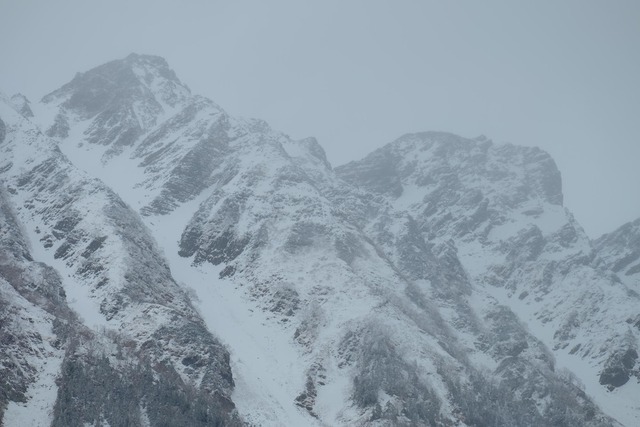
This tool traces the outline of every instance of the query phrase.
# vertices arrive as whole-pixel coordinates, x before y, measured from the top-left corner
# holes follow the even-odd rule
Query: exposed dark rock
[[[6,136],[6,126],[4,122],[0,117],[0,144],[2,144],[3,143]]]
[[[205,246],[201,246],[201,249],[194,260],[196,264],[206,261],[216,265],[232,261],[240,255],[244,250],[249,242],[249,237],[237,238],[234,232],[229,230],[226,230],[219,235],[210,239]]]
[[[300,407],[304,409],[311,415],[316,418],[318,418],[313,409],[317,395],[317,392],[315,384],[311,376],[307,376],[307,379],[305,389],[302,393],[295,398],[295,404]]]
[[[92,240],[86,248],[82,255],[84,258],[88,258],[90,256],[96,251],[103,246],[104,243],[107,238],[107,236],[100,236],[102,237],[97,237]]]
[[[235,266],[231,265],[227,265],[220,271],[219,276],[220,278],[224,278],[231,277],[235,274],[236,269]]]
[[[282,287],[275,291],[269,301],[271,311],[273,312],[282,314],[286,316],[293,316],[300,306],[300,299],[297,291],[292,287]]]
[[[599,380],[600,384],[606,386],[610,391],[627,383],[633,373],[633,369],[636,363],[638,356],[636,349],[630,348],[623,352],[622,351],[614,352],[607,361],[606,366],[601,373]]]

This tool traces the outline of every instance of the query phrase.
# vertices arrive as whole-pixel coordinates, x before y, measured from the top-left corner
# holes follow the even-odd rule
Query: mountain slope
[[[585,383],[587,392],[598,397],[600,405],[610,405],[612,413],[620,413],[619,405],[625,406],[628,419],[637,420],[634,397],[637,384],[629,383],[627,391],[617,390],[614,398],[600,384],[614,388],[624,384],[617,376],[625,354],[633,355],[637,350],[638,331],[627,326],[626,319],[633,317],[638,303],[638,295],[619,283],[607,269],[592,268],[591,264],[594,254],[589,240],[562,203],[560,175],[550,157],[540,150],[506,145],[498,146],[484,139],[469,140],[449,134],[432,132],[406,135],[359,161],[337,169],[338,175],[362,188],[382,195],[399,209],[407,211],[416,221],[416,230],[426,241],[436,245],[446,242],[454,248],[474,290],[483,290],[513,311],[554,354],[561,365],[568,368],[580,366],[579,378]],[[624,368],[627,380],[632,369]],[[624,363],[635,365],[635,360]]]
[[[63,322],[62,332],[53,331],[54,335],[63,335],[58,354],[62,351],[61,365],[52,422],[56,425],[67,425],[91,417],[113,420],[126,414],[135,418],[134,425],[142,422],[141,409],[135,405],[129,411],[121,411],[122,401],[109,402],[116,407],[100,409],[101,392],[83,384],[93,377],[96,384],[113,384],[127,389],[143,407],[153,395],[162,404],[159,384],[172,387],[180,396],[192,394],[191,386],[206,392],[201,399],[203,408],[211,408],[220,421],[226,419],[233,405],[228,398],[233,386],[227,351],[207,330],[182,289],[176,284],[146,227],[121,199],[101,182],[78,171],[66,158],[30,121],[13,111],[6,102],[1,104],[0,112],[5,132],[1,144],[3,155],[1,182],[6,190],[2,201],[8,219],[3,222],[13,243],[4,247],[29,248],[29,252],[15,253],[5,269],[7,283],[25,298],[22,288],[25,277],[13,271],[34,270],[33,263],[45,272],[34,276],[33,282],[44,289],[60,286],[59,295],[66,295],[70,307],[81,316],[77,319],[63,300],[61,311],[39,316],[53,325]],[[129,382],[130,368],[148,373],[145,381]],[[81,393],[88,408],[66,407]],[[176,415],[175,421],[185,422],[195,414]],[[23,389],[41,380],[35,377],[21,385]],[[21,409],[9,406],[8,420]],[[40,368],[41,372],[53,377],[54,372]],[[33,309],[43,304],[54,304],[38,300]],[[33,400],[27,399],[25,408],[29,410]],[[48,364],[45,356],[39,363]]]
[[[285,383],[286,395],[275,400],[283,409],[296,404],[309,415],[330,423],[358,423],[413,422],[438,425],[452,419],[493,417],[494,423],[508,424],[524,414],[525,401],[541,420],[553,416],[554,406],[540,402],[557,393],[568,395],[577,409],[574,415],[581,425],[587,413],[594,415],[593,407],[553,373],[553,363],[543,346],[519,324],[512,325],[510,334],[502,338],[493,318],[514,316],[494,301],[478,313],[467,302],[471,288],[463,268],[450,269],[459,264],[456,253],[438,246],[438,257],[414,233],[415,221],[380,198],[371,200],[336,178],[315,140],[292,141],[261,122],[232,119],[210,101],[194,97],[187,107],[130,143],[132,149],[104,157],[112,148],[101,149],[87,132],[61,139],[60,146],[72,157],[81,143],[87,157],[102,159],[104,172],[118,162],[139,162],[128,189],[107,173],[102,179],[124,194],[130,194],[132,204],[141,199],[135,192],[142,188],[151,202],[140,207],[140,212],[167,250],[177,229],[182,229],[177,254],[191,259],[195,267],[210,264],[220,267],[221,281],[184,270],[183,281],[223,286],[228,282],[234,283],[240,296],[240,313],[246,304],[267,314],[269,336],[290,335],[283,346],[293,353],[297,374]],[[491,379],[467,358],[477,350],[467,346],[482,336],[494,370],[509,353],[520,368],[501,368],[499,378],[512,382],[517,375],[538,378],[523,396],[504,396],[504,406],[491,415],[478,413],[480,407],[491,407],[490,401],[460,408],[472,389],[482,387],[492,391]],[[398,235],[389,255],[382,248],[388,244],[381,234],[366,227],[371,215]],[[451,327],[440,311],[457,303],[461,321],[468,328],[461,332]],[[259,417],[248,404],[243,415],[260,423],[273,416],[291,416],[291,410]],[[527,354],[510,349],[511,333],[517,335]],[[79,119],[78,128],[94,128],[92,117]],[[443,297],[442,308],[428,302],[432,293]],[[461,371],[457,384],[448,378],[453,371]],[[336,405],[335,392],[348,404]],[[84,89],[80,86],[68,92],[70,97]],[[132,99],[124,97],[117,105],[128,105]],[[214,301],[206,301],[214,311],[220,309]],[[118,143],[116,138],[104,143],[108,147]],[[174,267],[181,262],[170,254]]]
[[[77,421],[121,423],[113,408],[123,408],[129,424],[156,424],[159,415],[184,425],[235,423],[234,404],[244,421],[258,425],[546,425],[587,426],[632,425],[638,418],[633,380],[637,332],[622,324],[637,306],[637,299],[604,264],[597,264],[592,245],[562,203],[560,175],[551,158],[540,150],[466,139],[443,133],[408,134],[359,161],[332,170],[320,145],[312,138],[295,141],[261,121],[234,118],[210,100],[191,94],[160,57],[131,55],[84,72],[31,108],[49,139],[13,108],[0,113],[0,144],[5,154],[0,170],[12,230],[24,229],[20,243],[3,243],[19,256],[29,246],[29,256],[50,266],[66,295],[65,309],[77,324],[71,337],[58,353],[56,397],[49,400],[56,426]],[[85,395],[78,406],[68,405],[89,377],[109,386]],[[92,396],[118,389],[107,407],[99,408]],[[15,420],[17,395],[11,401],[6,420]],[[175,402],[162,411],[160,402]]]

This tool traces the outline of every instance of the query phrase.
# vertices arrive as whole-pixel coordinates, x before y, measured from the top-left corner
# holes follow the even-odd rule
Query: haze
[[[162,55],[193,92],[209,97],[233,115],[258,117],[295,138],[317,136],[334,166],[356,159],[408,132],[440,129],[471,138],[483,134],[495,141],[540,147],[551,153],[563,174],[565,203],[592,238],[639,217],[640,147],[640,3],[633,1],[599,2],[594,1],[530,2],[327,1],[321,2],[281,1],[107,1],[0,1],[0,90],[10,95],[21,91],[33,102],[70,80],[76,73],[134,52]]]

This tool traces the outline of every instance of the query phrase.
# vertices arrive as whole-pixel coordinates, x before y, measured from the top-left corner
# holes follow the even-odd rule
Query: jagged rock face
[[[45,418],[28,422],[44,423],[52,412],[54,425],[101,422],[101,417],[116,421],[121,401],[103,405],[100,390],[91,386],[108,377],[110,383],[127,390],[131,399],[121,396],[134,408],[118,415],[132,417],[126,425],[144,425],[140,407],[154,397],[156,405],[161,405],[163,396],[175,400],[166,403],[172,408],[196,398],[201,411],[210,412],[208,425],[229,421],[233,406],[229,397],[233,388],[228,351],[209,332],[184,292],[175,282],[153,239],[139,217],[114,193],[101,182],[78,171],[51,141],[5,103],[0,106],[0,115],[7,124],[7,132],[0,148],[3,152],[0,196],[0,282],[3,291],[1,301],[12,321],[3,322],[1,334],[8,345],[2,347],[1,360],[14,360],[12,374],[1,407],[5,408],[8,401],[25,403],[28,409],[41,404],[39,415]],[[30,411],[9,403],[6,422],[26,423]],[[179,424],[190,425],[201,414],[188,412],[168,418]],[[147,371],[146,381],[139,385],[128,377],[129,369]],[[89,413],[70,405],[79,398],[98,411]],[[40,397],[44,389],[52,390],[54,398],[47,400]],[[63,384],[55,400],[55,384]],[[72,295],[71,308],[67,305],[66,295]],[[72,309],[79,311],[79,319]],[[172,391],[160,390],[166,386]]]
[[[141,186],[152,191],[162,183],[159,193],[141,212],[145,215],[157,213],[165,214],[170,212],[181,203],[191,200],[206,188],[221,178],[219,169],[227,152],[230,138],[229,133],[229,117],[213,103],[203,98],[195,98],[190,104],[143,139],[137,147],[133,155],[134,159],[141,159],[139,166],[144,168],[146,177]],[[168,168],[172,173],[166,174]]]
[[[19,113],[2,110],[0,126],[0,178],[7,189],[7,230],[25,230],[21,238],[0,238],[1,245],[21,263],[47,262],[53,290],[65,289],[68,301],[57,295],[69,318],[57,357],[57,394],[48,407],[54,425],[109,423],[113,425],[234,425],[233,404],[245,420],[256,425],[539,425],[594,426],[616,425],[609,405],[602,411],[555,360],[588,361],[579,375],[603,390],[628,391],[636,368],[636,333],[616,328],[637,306],[606,267],[595,264],[590,242],[563,206],[560,175],[552,159],[543,151],[436,133],[408,134],[364,159],[333,170],[316,139],[293,140],[258,120],[234,119],[212,101],[191,94],[161,58],[135,55],[87,71],[42,100],[55,119],[43,125],[57,147]],[[13,379],[7,414],[17,420],[15,401],[34,402],[27,390],[39,381],[37,357],[23,362],[26,382]],[[214,335],[222,334],[230,353]],[[102,403],[99,397],[117,389]],[[54,313],[44,323],[62,316]]]
[[[173,72],[162,58],[152,56],[131,54],[123,61],[113,61],[84,73],[80,73],[70,82],[59,89],[45,96],[43,102],[61,107],[56,116],[54,124],[47,130],[47,135],[55,137],[67,137],[69,129],[75,122],[91,120],[84,133],[88,143],[110,146],[108,154],[116,154],[132,144],[150,128],[156,124],[159,117],[169,109],[176,108],[190,97],[189,89],[182,85]]]
[[[560,293],[574,303],[580,292],[566,291],[575,274],[592,275],[594,305],[608,293],[605,285],[612,285],[606,272],[591,270],[589,266],[593,253],[588,238],[562,206],[560,175],[550,157],[540,150],[510,146],[496,146],[487,140],[475,141],[440,133],[424,133],[405,136],[360,161],[337,168],[338,174],[344,179],[366,189],[382,194],[397,209],[406,211],[416,222],[412,235],[423,234],[424,244],[439,245],[448,240],[460,256],[463,268],[473,281],[503,288],[525,300],[529,294],[540,300],[548,296],[551,301],[557,300],[549,294]],[[545,324],[562,313],[541,307],[536,314]],[[623,288],[615,287],[617,299],[627,298]],[[383,175],[395,178],[375,181]],[[555,345],[568,345],[559,338]],[[563,290],[558,283],[567,283]]]
[[[192,257],[194,263],[226,264],[221,274],[239,283],[249,283],[251,295],[259,300],[262,308],[296,326],[294,336],[310,358],[302,389],[294,401],[313,416],[322,418],[323,392],[340,375],[351,379],[351,392],[346,396],[358,409],[357,415],[342,419],[370,424],[445,424],[461,418],[489,421],[479,408],[490,407],[491,401],[484,400],[476,406],[462,406],[460,402],[469,398],[465,386],[477,390],[491,382],[468,358],[470,353],[482,353],[489,357],[501,384],[492,392],[499,393],[503,386],[523,393],[503,395],[504,405],[491,421],[496,425],[511,425],[514,419],[521,422],[535,412],[540,425],[571,406],[572,414],[563,421],[568,425],[608,423],[596,414],[598,409],[573,386],[555,378],[552,357],[541,342],[530,335],[509,309],[494,302],[480,310],[470,304],[471,284],[453,246],[444,242],[435,246],[426,241],[413,217],[394,208],[382,198],[367,197],[336,179],[320,162],[308,173],[290,152],[289,142],[268,140],[245,145],[241,139],[230,144],[231,157],[234,172],[201,204],[180,238],[181,256]],[[571,403],[561,407],[537,406],[537,399],[558,399],[569,395]],[[360,295],[356,307],[345,310],[342,293]],[[328,340],[322,329],[339,330],[340,341]],[[450,372],[461,372],[464,387],[449,380]],[[456,306],[456,311],[443,316],[440,308]],[[518,379],[535,377],[535,384],[520,383]],[[354,212],[363,212],[361,218],[349,221]],[[539,374],[542,360],[545,364],[544,374]],[[458,394],[454,401],[449,397],[455,390]],[[469,347],[468,341],[484,343]],[[301,158],[312,159],[312,152]],[[301,311],[300,307],[318,307]]]
[[[496,146],[489,140],[475,141],[444,133],[428,132],[419,134],[409,134],[374,152],[362,160],[339,167],[335,170],[342,178],[372,192],[384,195],[393,200],[396,206],[407,208],[416,215],[421,227],[432,235],[459,237],[476,230],[479,224],[498,225],[503,223],[508,212],[523,206],[531,200],[554,205],[562,205],[562,195],[560,174],[550,156],[537,148],[526,148],[507,145]],[[533,205],[529,215],[536,215]]]
[[[421,246],[446,247],[458,257],[449,271],[463,271],[457,277],[468,275],[471,283],[467,287],[477,292],[483,290],[514,310],[534,330],[547,330],[545,342],[563,361],[569,356],[588,360],[594,365],[587,380],[592,392],[601,384],[616,388],[636,372],[624,366],[622,359],[632,366],[631,357],[637,350],[638,330],[625,327],[634,318],[639,296],[623,287],[607,269],[592,267],[593,249],[582,229],[562,206],[560,175],[550,157],[539,150],[510,146],[497,146],[486,140],[470,140],[443,133],[408,134],[361,160],[335,169],[342,178],[360,188],[379,194],[398,210],[406,212],[416,224],[412,236],[422,235]],[[442,283],[443,287],[463,296],[465,285],[450,286],[461,281],[454,278],[439,280],[430,279],[432,284]],[[372,222],[371,230],[381,230],[381,224],[391,224],[388,218]],[[380,234],[379,240],[388,241],[399,234],[386,232]],[[451,322],[470,323],[459,314]],[[396,255],[397,260],[410,260],[410,255]],[[457,313],[464,313],[461,303],[456,302]],[[418,259],[425,263],[429,258],[422,255]]]
[[[53,332],[69,314],[59,276],[53,269],[34,263],[28,249],[28,245],[21,233],[19,225],[3,188],[0,188],[0,370],[3,380],[0,390],[0,420],[10,402],[26,402],[29,397],[27,393],[29,386],[43,374],[42,359],[49,359],[50,364],[55,365],[56,359],[61,357],[61,342]]]

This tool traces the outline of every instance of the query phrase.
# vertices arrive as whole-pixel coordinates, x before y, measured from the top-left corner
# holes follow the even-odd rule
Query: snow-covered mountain
[[[202,409],[215,408],[217,415],[212,420],[225,419],[233,406],[229,398],[233,385],[228,352],[208,330],[183,289],[175,281],[151,234],[138,215],[102,182],[79,170],[61,152],[53,140],[49,139],[30,121],[11,109],[8,102],[0,104],[3,133],[2,144],[2,264],[3,302],[7,308],[3,313],[18,333],[3,330],[8,345],[2,347],[5,370],[17,378],[11,388],[17,395],[4,401],[5,425],[68,425],[81,422],[121,424],[127,420],[162,420],[162,412],[155,409],[166,391],[156,387],[163,382],[172,384],[177,404],[185,404],[195,388],[202,391]],[[35,321],[37,325],[29,340],[23,339],[24,327]],[[185,422],[200,414],[187,413],[171,418]],[[110,385],[113,390],[107,399],[103,393]],[[147,378],[153,368],[156,383]],[[23,313],[19,319],[11,313]],[[133,383],[133,375],[141,377]]]
[[[638,294],[619,280],[608,268],[598,268],[593,261],[597,254],[588,238],[569,212],[563,208],[560,175],[552,159],[539,149],[494,144],[484,138],[469,140],[441,132],[407,135],[373,153],[361,161],[346,165],[336,170],[344,179],[383,196],[398,208],[407,212],[417,220],[416,231],[435,246],[445,242],[454,249],[475,293],[487,293],[498,303],[509,307],[537,338],[551,350],[558,365],[572,371],[584,385],[586,392],[611,414],[628,413],[627,424],[637,424],[638,381],[629,379],[639,374],[636,367],[638,330],[631,320],[637,318]]]
[[[0,368],[7,379],[0,387],[4,425],[332,425],[570,426],[633,425],[640,423],[638,364],[638,295],[632,280],[640,251],[640,242],[627,230],[592,243],[562,204],[561,176],[550,156],[538,149],[495,144],[485,138],[470,140],[446,133],[407,134],[361,160],[333,169],[316,139],[293,140],[259,120],[233,118],[211,100],[192,94],[162,58],[134,54],[82,73],[35,105],[21,96],[0,99],[0,356]]]

